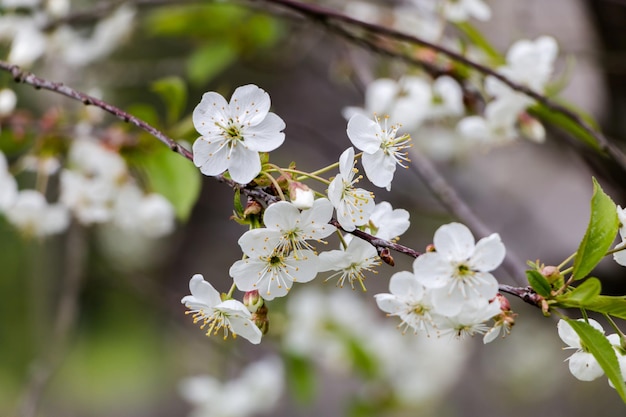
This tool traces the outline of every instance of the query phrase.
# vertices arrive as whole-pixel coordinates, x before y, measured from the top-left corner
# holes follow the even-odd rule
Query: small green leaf
[[[311,361],[304,357],[293,354],[284,354],[288,384],[292,395],[300,404],[310,404],[315,397],[316,385],[316,378],[314,366]]]
[[[205,84],[227,68],[238,58],[238,51],[234,46],[227,43],[215,43],[204,46],[193,53],[187,60],[187,73],[190,80],[194,85],[200,85]]]
[[[591,201],[591,214],[589,223],[584,237],[579,246],[574,262],[572,276],[576,279],[581,279],[587,276],[606,254],[615,239],[619,226],[619,222],[616,210],[616,205],[611,199],[602,189],[594,177],[593,181],[594,187],[593,195]]]
[[[377,374],[377,363],[370,353],[366,351],[360,342],[354,338],[348,336],[345,341],[347,350],[351,356],[354,365],[357,371],[363,376],[369,378],[374,378]]]
[[[599,279],[592,277],[586,280],[573,290],[570,293],[566,294],[568,300],[580,303],[582,307],[582,305],[590,301],[596,297],[600,295],[601,289],[601,283]]]
[[[529,283],[535,292],[543,297],[550,297],[551,287],[549,283],[545,277],[539,272],[535,270],[527,270],[526,273]]]
[[[152,91],[156,92],[162,99],[166,107],[168,124],[172,124],[178,120],[185,108],[187,99],[187,88],[185,82],[179,77],[171,76],[155,81],[152,85]]]
[[[593,355],[609,379],[614,385],[616,390],[626,404],[626,385],[623,379],[615,351],[606,337],[599,331],[584,321],[580,321],[567,319],[567,323],[576,331],[586,349]]]
[[[595,138],[578,124],[560,112],[551,109],[541,104],[536,104],[528,109],[530,114],[551,125],[560,128],[591,148],[599,153],[601,152],[600,146]],[[572,109],[571,105],[560,102],[558,104],[562,105],[577,113],[589,124],[593,126],[594,124],[590,117],[587,116],[577,109]]]
[[[470,41],[487,55],[491,59],[494,66],[504,65],[506,62],[504,58],[488,41],[482,34],[481,31],[477,30],[474,26],[467,22],[462,22],[460,23],[456,23],[456,27],[465,34]]]
[[[177,218],[184,221],[188,218],[195,203],[198,197],[201,186],[201,176],[199,170],[189,161],[165,147],[158,147],[160,148],[142,158],[139,162],[140,167],[144,170],[149,187],[153,191],[161,194],[169,200],[174,206]]]

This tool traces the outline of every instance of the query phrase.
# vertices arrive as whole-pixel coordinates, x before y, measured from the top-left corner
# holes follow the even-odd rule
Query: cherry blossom
[[[218,333],[219,330],[223,328],[225,340],[231,331],[234,337],[238,335],[255,344],[260,343],[262,335],[261,331],[251,320],[251,314],[248,310],[241,302],[231,299],[222,301],[219,293],[211,284],[204,280],[202,274],[195,274],[191,279],[189,283],[189,287],[191,294],[182,298],[181,303],[185,305],[189,309],[188,313],[193,315],[194,323],[201,323],[201,329],[207,328],[207,336]]]
[[[444,0],[443,10],[444,14],[447,19],[453,22],[460,22],[465,21],[472,17],[478,20],[485,21],[491,19],[491,10],[487,4],[481,0]]]
[[[360,177],[354,178],[357,171],[354,167],[354,149],[351,147],[341,154],[339,162],[339,173],[330,184],[328,190],[328,198],[337,211],[337,217],[340,224],[345,231],[354,231],[356,227],[366,224],[375,206],[372,194],[370,192],[360,188],[355,188],[352,186],[359,181]]]
[[[397,164],[405,168],[409,161],[406,150],[409,146],[410,136],[406,135],[395,137],[399,126],[388,126],[388,120],[386,116],[382,121],[378,116],[373,120],[357,113],[348,121],[347,133],[350,140],[354,146],[363,151],[362,162],[367,177],[376,186],[390,190]]]
[[[413,266],[416,275],[424,286],[433,290],[432,295],[433,304],[438,313],[448,316],[458,315],[464,303],[471,298],[481,298],[487,301],[495,297],[498,290],[498,281],[488,272],[496,269],[505,257],[505,249],[498,234],[494,234],[482,239],[476,244],[473,236],[467,227],[458,223],[450,223],[439,228],[434,235],[434,245],[437,252],[429,252],[422,255],[415,260]]]
[[[390,293],[382,293],[375,296],[378,307],[391,316],[398,316],[402,321],[400,325],[406,331],[409,327],[413,329],[415,333],[422,331],[429,335],[433,330],[433,320],[430,313],[433,308],[432,304],[429,299],[429,296],[424,287],[416,278],[412,272],[402,271],[392,275],[389,284]]]
[[[260,152],[268,152],[277,148],[283,143],[285,136],[282,132],[286,125],[279,116],[269,111],[270,105],[270,97],[264,90],[251,84],[236,88],[229,103],[220,94],[213,92],[205,93],[193,112],[193,122],[196,129],[202,136],[193,143],[194,163],[206,176],[216,176],[227,170],[234,181],[245,185],[253,180],[261,171]]]
[[[256,229],[244,233],[238,242],[247,258],[235,262],[231,267],[229,272],[237,287],[243,291],[258,290],[261,297],[267,300],[271,300],[277,297],[285,296],[291,288],[294,282],[308,282],[315,278],[318,271],[318,261],[317,256],[313,251],[305,249],[295,252],[286,253],[275,249],[273,245],[269,244],[260,238]]]
[[[364,271],[374,271],[374,267],[380,265],[378,258],[376,249],[369,243],[361,239],[356,238],[351,241],[345,251],[343,250],[333,250],[320,253],[319,258],[319,271],[338,271],[325,280],[327,281],[338,277],[338,286],[343,287],[346,279],[353,290],[355,281],[358,282],[362,289],[365,290],[364,282],[365,278]]]
[[[43,194],[35,190],[23,190],[18,193],[14,202],[10,206],[5,209],[5,214],[10,223],[17,227],[21,232],[30,237],[43,237],[65,231],[69,224],[69,214],[65,206],[58,204],[49,204],[46,200]]]
[[[334,232],[336,228],[328,223],[332,217],[333,207],[328,199],[323,198],[315,200],[311,208],[301,211],[292,203],[284,201],[273,204],[266,209],[263,218],[266,228],[254,229],[246,232],[246,243],[253,246],[265,246],[284,254],[294,251],[296,257],[300,256],[300,252],[305,249],[315,249],[305,240],[321,240]]]

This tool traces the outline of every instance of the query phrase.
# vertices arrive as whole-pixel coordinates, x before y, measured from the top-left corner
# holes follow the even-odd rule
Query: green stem
[[[320,175],[327,172],[338,167],[339,167],[339,162],[335,163],[306,175],[311,177]],[[363,152],[359,152],[361,153],[356,154],[354,158],[354,159],[358,159],[362,156]],[[299,178],[296,180],[300,180]]]
[[[567,258],[560,264],[557,267],[559,271],[574,258],[577,254],[577,252],[575,252]],[[565,273],[564,271],[563,274]]]
[[[296,181],[301,181],[301,180],[309,178],[314,179],[326,185],[330,185],[330,181],[327,180],[312,173],[306,173],[306,172],[294,169],[284,168],[278,168],[275,170],[268,170],[268,172],[278,171],[279,172],[286,172],[300,175],[300,177],[296,178]]]
[[[281,200],[286,202],[286,199],[279,184],[278,183],[275,178],[266,171],[263,171],[262,174],[268,178],[270,180],[277,191]]]
[[[236,286],[234,282],[233,283],[231,286],[231,287],[226,295],[226,299],[232,299],[233,294],[236,288]]]
[[[617,247],[611,250],[607,251],[607,254],[606,252],[605,256],[609,256],[610,255],[621,251],[626,249],[626,245],[622,246],[624,247]]]

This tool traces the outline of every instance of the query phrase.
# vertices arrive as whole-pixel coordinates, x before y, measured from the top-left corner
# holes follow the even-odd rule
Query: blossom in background
[[[318,257],[313,251],[305,249],[295,252],[286,253],[275,249],[273,245],[269,244],[259,237],[257,230],[264,229],[255,229],[244,233],[238,242],[247,258],[235,262],[231,267],[229,273],[238,288],[242,291],[249,291],[258,290],[261,297],[267,300],[271,300],[277,297],[285,296],[291,288],[294,282],[308,282],[315,278],[318,271]]]
[[[196,376],[184,379],[179,386],[179,390],[182,397],[194,406],[189,417],[244,417],[272,411],[276,406],[284,390],[284,366],[281,360],[276,357],[264,358],[246,366],[238,377],[222,382],[212,376],[204,375]]]
[[[433,241],[436,251],[423,254],[414,261],[413,267],[416,275],[422,284],[427,288],[432,289],[432,299],[434,307],[439,314],[447,316],[453,316],[459,314],[465,302],[472,298],[481,298],[485,301],[489,301],[495,297],[498,291],[498,282],[489,272],[498,267],[505,257],[505,249],[498,234],[494,234],[482,239],[476,244],[471,232],[467,227],[459,223],[452,223],[442,226],[436,231]]]
[[[350,118],[347,128],[347,135],[354,146],[363,152],[361,160],[367,177],[376,186],[390,190],[397,164],[405,168],[409,161],[406,150],[409,146],[410,136],[406,135],[395,137],[399,126],[388,126],[388,117],[383,118],[383,126],[380,118],[376,116],[373,120],[360,114],[356,114]]]
[[[189,283],[189,287],[191,294],[182,298],[181,303],[187,307],[193,315],[194,323],[201,323],[201,329],[207,328],[207,335],[217,334],[219,330],[223,328],[224,334],[225,340],[231,331],[236,336],[240,336],[248,340],[254,344],[260,343],[262,335],[261,331],[251,320],[251,314],[246,307],[241,302],[231,299],[222,302],[219,292],[199,274],[195,274],[191,279]]]
[[[301,211],[292,203],[283,201],[270,205],[265,211],[263,218],[266,228],[254,229],[247,232],[246,243],[252,247],[261,245],[284,254],[293,251],[296,257],[300,256],[300,252],[305,249],[313,250],[314,248],[305,240],[321,240],[334,232],[336,228],[328,223],[332,217],[333,207],[328,199],[322,198],[314,201],[311,208]]]
[[[129,182],[120,189],[114,205],[112,221],[117,226],[128,232],[136,232],[148,238],[156,238],[167,235],[173,231],[175,226],[175,213],[174,208],[170,202],[166,198],[159,194],[154,193],[145,195],[141,189],[134,184]]]
[[[328,190],[328,198],[336,210],[338,220],[343,229],[347,231],[354,231],[356,227],[367,223],[375,206],[372,193],[360,188],[354,188],[354,185],[359,181],[360,177],[354,178],[357,171],[354,167],[354,149],[351,147],[341,154],[339,162],[339,172],[330,184]]]
[[[27,236],[40,238],[65,231],[69,225],[69,214],[66,207],[60,204],[49,204],[46,200],[43,194],[35,190],[23,190],[18,193],[14,202],[5,209],[6,219]]]
[[[373,114],[385,114],[389,115],[391,123],[399,125],[406,131],[413,131],[419,127],[427,115],[432,99],[432,93],[430,83],[421,77],[413,76],[406,76],[397,81],[385,78],[378,79],[367,85],[364,108],[349,107],[344,110],[344,115],[348,120],[355,114],[361,114],[367,117]]]
[[[487,4],[481,0],[444,0],[443,9],[443,14],[449,21],[456,22],[462,22],[467,20],[472,17],[481,21],[488,21],[491,17],[491,10]]]
[[[620,224],[619,232],[622,240],[622,242],[617,245],[614,249],[619,249],[626,248],[626,209],[621,208],[621,206],[617,206],[617,211],[618,217]],[[616,262],[622,266],[626,266],[626,249],[613,253],[613,257]]]
[[[327,281],[338,277],[337,285],[343,287],[346,280],[353,290],[355,281],[365,290],[364,282],[365,278],[364,272],[367,271],[375,272],[374,267],[380,265],[377,253],[376,248],[369,243],[359,238],[351,239],[346,250],[335,250],[323,252],[319,254],[319,272],[330,271],[338,271],[326,279]]]
[[[285,134],[281,132],[285,127],[283,120],[270,111],[270,97],[265,91],[252,84],[236,88],[229,103],[220,94],[213,92],[205,93],[193,112],[193,124],[201,136],[193,143],[194,163],[204,175],[215,176],[228,170],[232,179],[240,184],[246,184],[253,180],[261,171],[260,152],[269,152],[277,148],[284,142]]]
[[[560,320],[557,324],[558,334],[562,341],[568,345],[567,349],[575,349],[576,351],[567,359],[570,371],[576,378],[582,381],[592,381],[602,376],[604,372],[597,361],[594,356],[585,349],[579,336],[569,324],[564,320]],[[604,334],[604,331],[601,325],[596,321],[592,319],[587,319],[588,324]],[[584,319],[580,319],[577,321],[584,321]]]
[[[383,293],[375,295],[376,302],[379,308],[391,316],[398,316],[401,320],[400,327],[404,327],[403,334],[410,327],[415,333],[420,332],[424,332],[429,335],[433,332],[433,320],[430,313],[433,308],[432,304],[429,299],[429,296],[424,287],[416,278],[413,272],[401,271],[392,276],[389,283],[389,287],[390,293]]]
[[[10,173],[5,155],[0,150],[0,212],[12,205],[16,200],[18,192],[18,188],[16,180]]]

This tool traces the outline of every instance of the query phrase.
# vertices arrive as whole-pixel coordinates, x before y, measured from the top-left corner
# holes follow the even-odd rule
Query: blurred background
[[[411,260],[395,255],[396,267],[381,266],[379,274],[368,278],[366,294],[319,279],[294,288],[287,298],[270,303],[270,332],[258,347],[239,339],[207,338],[185,313],[179,299],[188,294],[189,277],[199,272],[221,292],[230,288],[229,266],[242,256],[236,242],[245,229],[231,220],[233,191],[211,178],[202,177],[202,190],[186,221],[179,221],[172,235],[151,240],[105,225],[85,228],[74,223],[66,233],[45,239],[27,239],[0,218],[0,415],[26,415],[53,416],[236,416],[198,407],[203,387],[190,388],[188,377],[208,374],[223,384],[238,379],[246,367],[264,358],[280,357],[285,381],[274,386],[277,398],[271,410],[259,405],[259,415],[292,416],[522,416],[534,414],[622,416],[624,406],[604,378],[586,384],[569,374],[555,320],[514,298],[510,303],[519,316],[511,335],[483,347],[480,337],[459,342],[427,340],[396,330],[397,322],[378,311],[371,295],[388,291],[388,279],[394,272],[410,268]],[[61,59],[56,53],[68,38],[54,36],[51,26],[49,48],[31,67],[36,74],[93,94],[150,122],[173,137],[191,142],[196,138],[189,116],[205,91],[217,91],[227,97],[239,85],[255,83],[271,94],[272,110],[285,119],[287,139],[271,158],[283,167],[296,160],[299,169],[310,171],[332,163],[348,145],[343,108],[362,105],[366,82],[378,76],[394,76],[406,70],[406,66],[381,57],[326,32],[323,27],[256,2],[114,2],[108,10],[104,2],[72,1],[70,12],[102,7],[103,13],[80,15],[62,22],[81,35],[118,43],[114,51],[84,62],[70,54]],[[625,177],[603,159],[590,153],[561,132],[549,129],[544,145],[522,140],[436,162],[438,169],[491,231],[499,233],[509,252],[522,263],[535,259],[555,266],[575,251],[587,225],[594,174],[617,204],[626,205]],[[503,54],[515,40],[550,35],[558,40],[560,51],[557,71],[569,82],[560,97],[595,117],[609,137],[622,141],[626,136],[626,2],[615,0],[488,1],[493,19],[475,24]],[[6,73],[0,81],[18,94],[16,116],[3,121],[0,148],[14,162],[44,135],[70,139],[75,124],[87,117],[101,135],[110,137],[117,120],[62,97],[14,83]],[[411,212],[411,226],[400,242],[421,252],[441,224],[455,220],[428,190],[413,169],[397,171],[392,192],[376,190],[376,198]],[[156,81],[177,75],[186,86],[179,118],[170,117],[166,93],[154,87]],[[606,293],[624,295],[624,271],[608,260],[598,270]],[[124,3],[134,12],[131,24],[97,29],[97,23]],[[134,128],[122,125],[120,134],[141,144],[152,141]],[[1,2],[9,14],[32,10],[28,2]],[[523,279],[498,270],[501,282],[516,285]],[[19,174],[20,188],[32,186],[33,175]],[[344,10],[344,2],[328,2],[328,6]],[[41,123],[54,119],[53,134]],[[49,192],[54,197],[58,187],[52,179]]]

